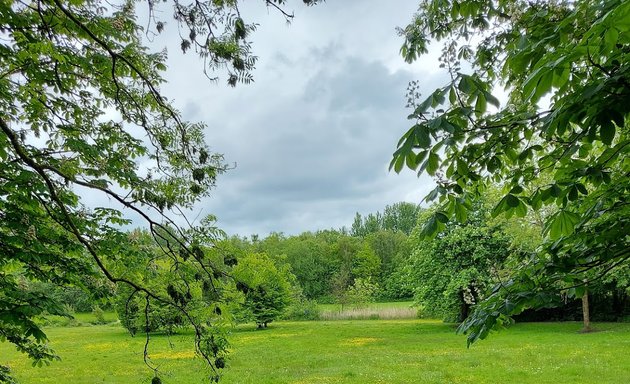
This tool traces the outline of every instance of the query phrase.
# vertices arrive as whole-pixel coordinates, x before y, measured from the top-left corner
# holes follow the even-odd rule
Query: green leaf
[[[505,196],[506,202],[508,207],[513,208],[517,207],[521,202],[519,198],[514,195],[510,193],[511,194],[509,194]]]
[[[406,159],[406,163],[407,167],[413,170],[414,170],[418,167],[418,163],[416,161],[416,154],[412,151],[410,151],[407,155],[405,159]]]
[[[438,222],[446,224],[449,220],[447,215],[444,213],[439,211],[435,213],[435,216],[438,221]]]
[[[405,159],[407,157],[400,155],[395,159],[394,166],[394,170],[396,173],[400,173],[404,165]]]
[[[434,200],[439,196],[440,188],[439,186],[435,188],[423,199],[427,202],[430,202]]]
[[[457,98],[455,89],[454,87],[450,87],[449,94],[449,101],[451,104],[455,104],[457,102]]]
[[[574,201],[577,200],[578,196],[578,190],[576,186],[572,186],[569,190],[568,195],[567,193],[568,198],[570,201]]]
[[[432,94],[424,100],[414,111],[414,114],[419,115],[425,114],[429,108],[433,103],[433,94]]]
[[[458,222],[462,223],[466,222],[468,215],[468,209],[458,200],[456,200],[454,204],[454,211],[455,217]]]
[[[470,171],[468,166],[465,162],[458,158],[456,161],[457,167],[457,172],[459,175],[466,176],[468,175]]]
[[[470,94],[472,90],[474,87],[474,83],[469,75],[462,75],[459,83],[458,86],[459,91],[460,91],[465,94]]]
[[[439,169],[440,159],[438,155],[432,152],[430,152],[427,162],[426,170],[429,175],[434,176],[438,169]]]
[[[526,205],[521,201],[519,199],[519,203],[514,209],[514,214],[518,217],[522,218],[526,216],[528,210]]]
[[[607,51],[611,51],[614,49],[618,39],[619,35],[619,31],[613,26],[609,28],[605,31],[604,38],[604,42],[605,44],[603,48]]]
[[[493,173],[499,169],[500,169],[502,164],[500,159],[496,156],[492,156],[488,161],[486,164],[486,169],[487,167],[488,172]]]
[[[532,72],[524,81],[522,91],[524,96],[529,99],[533,97],[536,91],[537,86],[540,81],[541,73],[546,68],[540,67]]]
[[[600,137],[602,142],[607,145],[611,145],[615,136],[615,125],[609,120],[604,120],[601,125],[600,128]]]
[[[531,198],[529,203],[533,210],[537,211],[538,210],[542,207],[542,195],[540,192],[536,192]]]
[[[577,182],[576,187],[579,191],[581,193],[584,195],[588,195],[588,191],[584,185],[580,183],[578,183]]]
[[[487,108],[487,101],[483,93],[480,92],[477,97],[477,98],[475,106],[475,111],[478,117],[482,115],[486,112]]]
[[[438,222],[435,216],[436,215],[432,215],[423,226],[420,234],[422,237],[426,237],[429,238],[433,237],[437,234],[438,230]]]
[[[497,108],[500,108],[500,102],[498,99],[488,92],[484,91],[484,95],[486,100],[492,105]]]
[[[549,237],[553,240],[557,239],[563,236],[567,236],[573,233],[576,225],[580,220],[580,216],[572,212],[566,210],[562,210],[552,217],[551,221],[545,231],[549,234]]]
[[[428,153],[428,151],[424,150],[425,151],[420,151],[416,156],[415,162],[418,164],[421,164],[424,160],[426,157]]]
[[[492,217],[496,217],[500,214],[508,210],[510,207],[507,202],[507,196],[504,196],[497,204],[493,209],[491,213]]]
[[[429,148],[431,145],[431,140],[429,132],[426,125],[417,125],[415,131],[415,136],[419,147],[422,148]]]

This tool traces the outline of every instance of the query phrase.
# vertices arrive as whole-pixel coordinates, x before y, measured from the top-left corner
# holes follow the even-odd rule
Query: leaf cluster
[[[504,190],[492,214],[525,218],[529,212],[544,209],[552,213],[544,217],[544,234],[548,242],[538,256],[543,267],[538,272],[554,281],[558,278],[583,274],[592,269],[611,270],[628,260],[628,216],[630,103],[630,4],[626,1],[612,0],[602,1],[467,1],[425,0],[410,25],[399,31],[405,40],[401,52],[407,61],[413,61],[426,51],[431,38],[443,42],[441,62],[451,80],[422,100],[413,83],[410,89],[411,120],[416,121],[400,140],[390,166],[399,173],[404,166],[436,176],[437,186],[425,199],[439,203],[439,208],[425,225],[424,236],[434,236],[453,217],[464,221],[471,202],[496,184]],[[474,317],[470,341],[485,335],[490,326],[520,307],[508,305],[490,314],[478,312]],[[535,297],[532,285],[523,283],[520,291],[511,288],[512,293]],[[496,95],[501,86],[507,95],[501,102]],[[528,301],[528,305],[545,305],[545,299]]]

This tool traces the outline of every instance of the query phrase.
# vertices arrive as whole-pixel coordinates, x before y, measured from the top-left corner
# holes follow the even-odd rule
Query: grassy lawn
[[[269,329],[259,331],[252,326],[241,326],[232,334],[233,353],[222,383],[289,383],[293,384],[350,383],[578,383],[630,383],[630,324],[595,324],[600,333],[578,334],[580,323],[518,324],[466,350],[464,337],[455,335],[452,326],[436,321],[410,320],[288,322],[272,323]],[[142,361],[143,337],[131,338],[119,325],[51,328],[47,331],[55,348],[63,359],[48,367],[34,368],[6,343],[0,343],[0,364],[9,364],[21,383],[149,383],[151,374]],[[201,383],[204,375],[203,364],[192,358],[191,335],[184,334],[169,337],[156,335],[151,342],[152,359],[165,374],[164,383]]]

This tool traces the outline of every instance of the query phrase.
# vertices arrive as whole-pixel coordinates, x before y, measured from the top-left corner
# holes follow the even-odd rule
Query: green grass
[[[236,329],[231,338],[233,351],[222,383],[244,384],[401,383],[530,383],[541,384],[592,383],[627,384],[630,377],[630,324],[595,324],[599,332],[579,335],[580,323],[541,323],[517,324],[466,350],[464,336],[454,335],[453,326],[436,321],[412,319],[383,321],[285,322],[272,323],[268,329],[259,331],[253,326],[243,326]],[[9,364],[21,383],[148,383],[152,374],[142,363],[143,337],[132,338],[118,325],[54,328],[47,329],[53,346],[64,359],[48,367],[34,368],[7,343],[0,343],[0,364]],[[201,362],[192,358],[191,335],[178,335],[170,337],[154,335],[151,348],[154,363],[166,374],[163,378],[165,383],[201,383],[204,375]]]

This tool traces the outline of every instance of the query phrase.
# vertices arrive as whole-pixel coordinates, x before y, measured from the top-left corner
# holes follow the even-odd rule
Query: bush
[[[320,320],[320,312],[315,301],[303,299],[304,300],[295,301],[290,305],[286,309],[284,315],[281,317],[285,320],[293,320],[297,321],[312,320]]]
[[[104,311],[97,305],[93,307],[92,314],[95,316],[96,320],[96,324],[106,324],[107,322],[105,319],[104,315]]]

